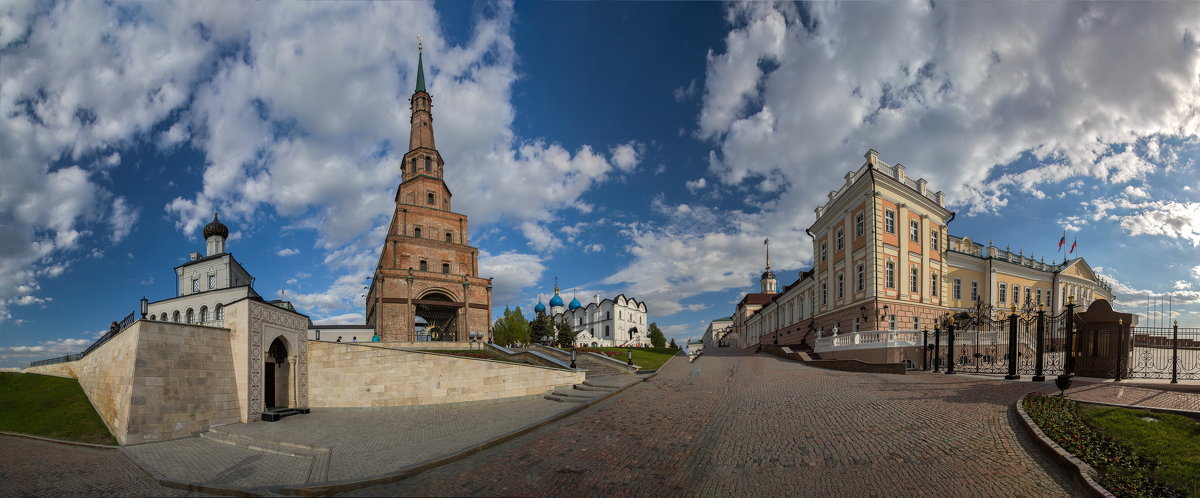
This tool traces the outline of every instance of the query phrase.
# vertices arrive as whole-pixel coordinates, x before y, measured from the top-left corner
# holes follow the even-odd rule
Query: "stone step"
[[[612,385],[608,385],[602,384],[592,380],[585,380],[585,382],[580,385],[594,388],[598,388],[612,390],[619,389],[624,386]]]
[[[251,450],[293,457],[309,458],[311,462],[305,483],[315,483],[328,481],[331,452],[328,448],[320,448],[302,444],[282,441],[270,441],[222,431],[211,427],[209,431],[201,433],[200,437],[218,443],[246,448]]]
[[[558,390],[550,393],[562,397],[570,397],[591,399],[595,399],[606,394],[605,392],[587,391],[571,390],[570,391]]]
[[[280,409],[273,409],[264,411],[262,415],[262,421],[273,422],[289,416],[300,414],[307,414],[311,411],[306,408],[284,408]]]
[[[577,384],[572,387],[576,390],[597,392],[610,392],[618,389],[614,387],[602,386],[595,386],[589,385],[585,384]]]
[[[593,398],[567,396],[560,396],[556,393],[544,395],[544,399],[559,402],[582,403],[587,402]]]

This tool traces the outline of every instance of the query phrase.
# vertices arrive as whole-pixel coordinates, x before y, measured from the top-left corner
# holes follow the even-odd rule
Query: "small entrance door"
[[[270,409],[275,407],[275,374],[276,364],[272,361],[264,363],[264,400],[266,409]]]

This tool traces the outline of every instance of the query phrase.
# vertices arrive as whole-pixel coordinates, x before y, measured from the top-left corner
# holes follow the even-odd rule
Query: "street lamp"
[[[141,319],[145,319],[148,313],[148,301],[146,297],[143,297],[140,301],[140,309]]]

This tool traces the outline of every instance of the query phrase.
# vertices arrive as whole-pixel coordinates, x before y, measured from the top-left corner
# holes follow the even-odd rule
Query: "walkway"
[[[186,492],[160,486],[156,481],[130,461],[118,450],[67,445],[0,434],[0,496],[181,496]]]
[[[1016,426],[1011,406],[1024,393],[1050,384],[1010,383],[972,377],[916,373],[905,376],[849,373],[819,369],[767,355],[741,356],[720,350],[708,352],[694,364],[672,361],[654,379],[572,417],[472,457],[396,483],[354,491],[356,495],[456,496],[460,495],[585,496],[717,496],[802,495],[830,496],[923,495],[1059,496],[1078,494],[1069,480]]]

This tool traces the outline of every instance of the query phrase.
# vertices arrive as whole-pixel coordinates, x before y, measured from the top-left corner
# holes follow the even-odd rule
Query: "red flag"
[[[1069,252],[1069,254],[1073,254],[1073,253],[1077,246],[1077,240],[1076,238],[1073,242]]]
[[[1065,243],[1065,230],[1064,233],[1058,244],[1058,248],[1060,251],[1062,247]]]

